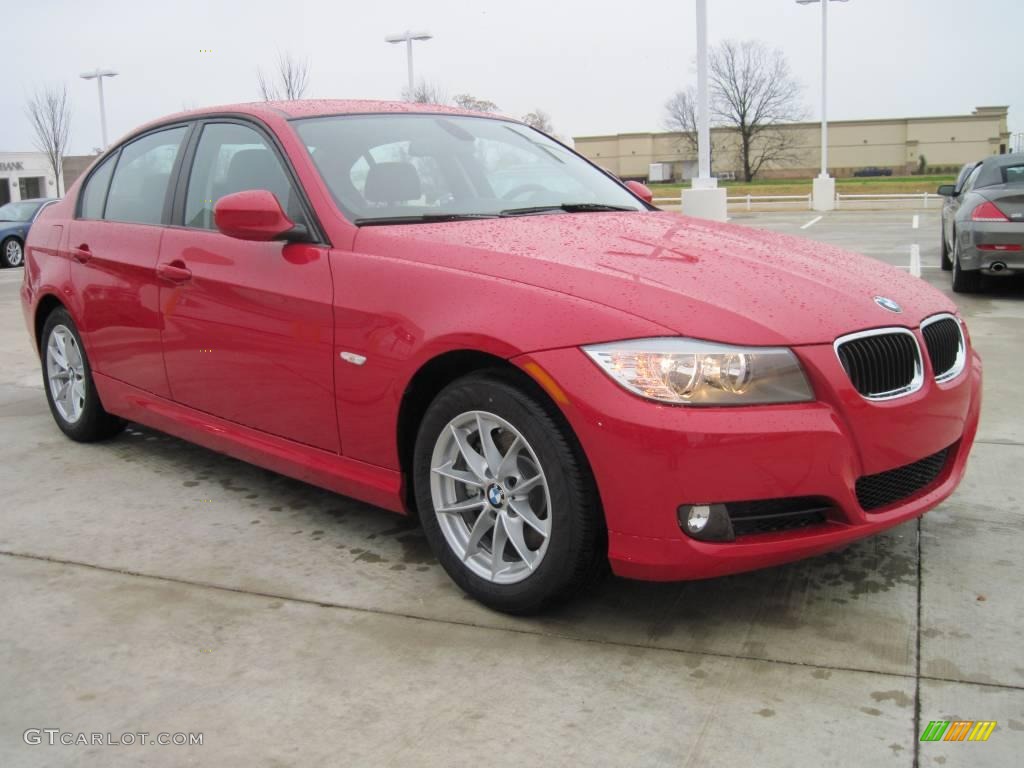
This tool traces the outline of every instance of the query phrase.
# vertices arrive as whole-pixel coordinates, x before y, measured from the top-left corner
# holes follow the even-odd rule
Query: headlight
[[[582,350],[622,387],[645,398],[674,404],[714,406],[801,402],[813,400],[813,394],[798,360],[790,349],[778,347],[740,347],[684,338],[654,338],[586,346]]]

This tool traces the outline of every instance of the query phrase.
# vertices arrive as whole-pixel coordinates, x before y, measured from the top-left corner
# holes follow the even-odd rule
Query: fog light
[[[683,505],[677,509],[678,522],[682,531],[692,538],[703,541],[721,542],[734,540],[735,536],[727,508],[723,503]]]
[[[687,517],[686,524],[690,533],[699,533],[704,530],[710,518],[711,513],[711,509],[709,505],[699,505],[691,507]]]

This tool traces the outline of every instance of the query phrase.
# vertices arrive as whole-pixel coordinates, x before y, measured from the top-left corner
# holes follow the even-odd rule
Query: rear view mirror
[[[947,197],[951,197],[955,196],[955,186],[951,184],[943,185],[938,187],[937,194],[941,196]]]
[[[217,228],[221,233],[234,238],[249,241],[304,240],[308,237],[305,226],[295,224],[283,211],[276,197],[269,191],[262,189],[255,189],[237,192],[220,198],[214,206],[214,221]]]
[[[635,195],[650,205],[653,200],[653,193],[645,184],[632,180],[624,181],[624,185]]]

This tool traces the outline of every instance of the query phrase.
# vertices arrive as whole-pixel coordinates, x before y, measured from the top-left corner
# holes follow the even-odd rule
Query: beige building
[[[917,170],[922,156],[930,170],[955,171],[966,162],[1009,151],[1008,106],[977,107],[971,115],[829,122],[829,172],[836,177],[852,176],[857,169],[873,167],[888,169],[900,176]],[[670,164],[672,180],[688,179],[696,175],[696,152],[687,136],[681,133],[660,132],[575,137],[576,150],[599,165],[623,178],[647,179],[653,163]],[[761,178],[810,178],[820,171],[820,123],[795,123],[779,126],[791,145],[786,162],[765,165],[757,175]],[[712,132],[713,174],[730,178],[742,178],[742,165],[736,131],[715,128]]]
[[[91,164],[96,159],[97,155],[67,155],[62,158],[63,187],[67,190]]]

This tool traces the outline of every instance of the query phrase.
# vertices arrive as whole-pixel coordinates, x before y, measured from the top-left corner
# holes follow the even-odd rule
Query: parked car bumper
[[[613,382],[576,348],[523,355],[514,361],[535,378],[561,407],[579,439],[594,472],[608,527],[610,560],[614,573],[631,578],[668,581],[706,578],[771,566],[833,550],[919,516],[949,496],[961,480],[978,425],[981,397],[981,361],[972,350],[965,371],[948,383],[929,381],[915,394],[885,402],[868,402],[854,390],[829,344],[796,348],[818,398],[806,404],[728,408],[667,407],[630,395]],[[677,510],[684,505],[791,499],[795,497],[827,498],[830,509],[822,522],[795,530],[750,534],[720,543],[695,540],[682,531]],[[858,500],[857,479],[914,463],[948,448],[945,462],[935,480],[896,502],[867,512]]]
[[[965,270],[982,270],[990,274],[1006,274],[1012,272],[1024,271],[1024,223],[983,223],[975,222],[959,232],[960,258],[961,268]]]

